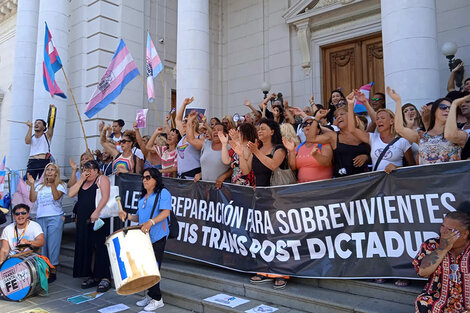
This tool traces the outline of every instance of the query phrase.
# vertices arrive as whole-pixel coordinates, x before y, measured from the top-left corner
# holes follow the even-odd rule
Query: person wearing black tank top
[[[326,130],[321,134],[315,136],[315,142],[322,144],[329,144],[333,150],[333,160],[334,164],[333,177],[342,177],[365,172],[367,168],[366,162],[367,162],[369,158],[370,148],[368,144],[362,142],[348,131],[348,121],[347,114],[348,110],[347,106],[342,106],[334,111],[335,122],[340,130],[337,132]],[[318,111],[312,125],[314,128],[318,123],[318,121],[327,116],[328,110],[323,109]]]

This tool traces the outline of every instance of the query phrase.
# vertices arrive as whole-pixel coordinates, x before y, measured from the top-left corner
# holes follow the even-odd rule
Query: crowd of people
[[[23,230],[22,236],[3,236],[0,264],[16,246],[27,238],[33,247],[41,247],[53,265],[57,265],[64,219],[60,201],[65,193],[75,198],[76,233],[74,277],[86,277],[81,288],[97,287],[97,292],[104,292],[111,288],[109,262],[104,242],[110,230],[109,217],[100,228],[94,231],[94,225],[109,198],[110,182],[107,176],[112,174],[129,173],[142,174],[143,191],[136,215],[123,213],[121,218],[140,223],[143,231],[150,234],[156,258],[160,267],[168,231],[168,209],[157,210],[152,217],[150,212],[155,202],[169,203],[171,196],[164,186],[161,177],[211,181],[218,188],[227,183],[253,187],[301,183],[337,178],[372,171],[383,171],[390,173],[399,167],[456,161],[469,158],[470,110],[470,79],[466,79],[463,91],[451,91],[448,95],[422,106],[421,110],[411,103],[402,104],[400,95],[388,86],[386,92],[395,104],[395,113],[385,107],[385,93],[377,92],[369,99],[357,89],[344,96],[341,90],[333,90],[326,105],[315,103],[313,95],[305,108],[290,106],[281,93],[268,95],[256,109],[248,100],[243,104],[250,111],[243,116],[208,117],[187,109],[195,98],[186,98],[176,112],[175,128],[170,127],[171,115],[166,117],[164,126],[158,128],[149,136],[142,136],[135,123],[133,129],[123,130],[125,123],[120,119],[109,125],[99,124],[101,151],[86,151],[80,156],[79,165],[70,159],[72,174],[67,185],[61,181],[59,167],[50,162],[50,143],[53,133],[41,119],[34,122],[34,135],[31,122],[24,142],[31,145],[27,182],[30,187],[29,199],[37,208],[37,220],[42,236],[38,236],[38,231],[25,238],[26,223],[31,223],[28,232],[37,228],[33,221],[24,223],[30,208],[26,206],[15,207],[16,234]],[[445,219],[441,233],[447,243],[436,249],[439,258],[447,260],[443,251],[451,253],[451,262],[456,262],[463,246],[468,252],[470,219],[465,213],[457,213]],[[438,240],[423,246],[415,262],[418,274],[436,280],[436,261],[428,267],[428,253],[422,249],[432,250],[439,246]],[[136,304],[150,311],[163,306],[159,285],[150,288],[147,296]],[[250,279],[254,284],[273,281],[276,289],[285,288],[289,276],[257,274]],[[432,297],[418,300],[417,308],[429,306]],[[365,106],[366,112],[356,115],[355,108],[358,103]],[[99,203],[94,202],[98,191],[102,196]],[[408,281],[398,280],[397,285],[406,286]],[[460,288],[457,282],[448,288]],[[55,279],[55,270],[50,279]],[[422,308],[418,312],[428,312]]]

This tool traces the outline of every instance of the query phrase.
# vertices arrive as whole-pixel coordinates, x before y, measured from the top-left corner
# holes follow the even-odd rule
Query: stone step
[[[191,285],[201,288],[200,286],[212,290],[216,290],[220,293],[224,293],[266,301],[274,304],[308,312],[372,312],[389,313],[412,312],[414,299],[406,304],[406,299],[399,302],[345,292],[317,287],[310,284],[304,284],[295,279],[290,279],[285,290],[273,290],[272,284],[254,285],[249,283],[250,274],[243,274],[201,264],[189,264],[169,258],[163,262],[161,272],[164,279],[162,285],[168,280],[176,281],[182,284]]]
[[[73,270],[74,258],[73,256],[63,255],[61,252],[61,254],[59,257],[59,264],[58,269],[57,267],[58,272],[66,274],[72,276],[73,274]]]
[[[190,280],[194,284],[200,284],[214,289],[234,292],[238,295],[243,295],[243,285],[249,282],[250,274],[243,274],[217,267],[212,266],[202,263],[194,263],[194,261],[186,261],[181,258],[169,254],[165,254],[165,260],[162,265],[162,276],[168,275],[171,279],[182,281]],[[424,286],[424,281],[413,281],[411,285],[407,287],[398,287],[393,284],[393,280],[384,284],[379,284],[365,280],[314,279],[296,278],[290,278],[288,285],[296,284],[325,289],[389,301],[408,305],[413,302]],[[207,277],[211,278],[209,281]]]
[[[165,278],[161,284],[162,295],[165,303],[169,303],[175,306],[200,313],[240,313],[255,307],[261,304],[269,305],[280,309],[275,312],[284,313],[304,313],[308,311],[292,309],[264,301],[262,302],[258,300],[246,297],[241,297],[244,299],[249,300],[249,302],[232,308],[206,301],[204,299],[224,292],[208,288]],[[337,311],[330,311],[331,313],[335,313]],[[225,293],[229,295],[233,295],[235,294]]]
[[[60,255],[68,256],[73,257],[74,257],[74,253],[75,243],[73,242],[63,242],[61,245]]]

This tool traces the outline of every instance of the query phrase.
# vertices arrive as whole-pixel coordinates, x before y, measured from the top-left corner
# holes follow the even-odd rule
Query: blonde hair
[[[227,119],[228,121],[227,129],[229,130],[230,129],[236,129],[236,125],[234,121],[233,122],[233,117],[230,115],[224,115],[222,119],[222,124],[224,119]]]
[[[291,124],[287,123],[284,123],[280,125],[280,129],[282,137],[286,137],[289,141],[293,141],[294,142],[296,146],[300,144],[300,140],[295,131],[295,130]]]
[[[376,112],[376,116],[377,115],[382,112],[384,112],[388,113],[391,118],[394,119],[395,119],[395,114],[390,109],[382,108]],[[394,124],[392,124],[390,129],[393,136],[396,136],[396,132],[394,126]]]
[[[44,170],[44,174],[43,175],[45,176],[47,170],[50,166],[54,167],[56,174],[55,181],[54,179],[54,184],[56,187],[60,184],[64,185],[64,183],[65,182],[61,181],[60,174],[60,167],[57,165],[53,163],[49,163],[45,166]],[[38,189],[41,190],[46,185],[45,182],[45,177],[43,183],[41,183],[41,187]]]

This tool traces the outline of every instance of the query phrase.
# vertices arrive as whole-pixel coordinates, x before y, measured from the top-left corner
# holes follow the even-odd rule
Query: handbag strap
[[[158,202],[161,191],[161,188],[160,190],[156,196],[155,199],[151,213],[149,219],[152,219],[153,217],[154,212],[157,205],[157,201]]]
[[[373,169],[373,171],[376,171],[385,154],[392,145],[402,137],[397,136],[399,137],[396,137],[384,148],[382,152],[378,158],[376,163]]]

